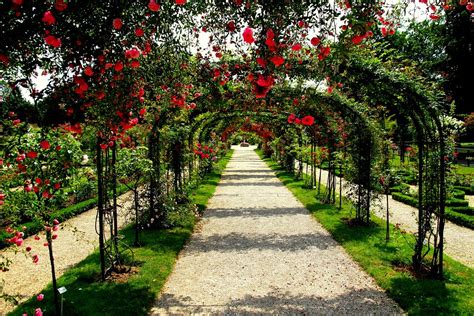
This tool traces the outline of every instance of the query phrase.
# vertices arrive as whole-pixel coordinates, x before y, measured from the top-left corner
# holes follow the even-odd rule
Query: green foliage
[[[197,205],[198,211],[202,214],[204,211],[209,199],[213,196],[217,185],[221,177],[222,173],[230,159],[233,153],[233,150],[229,150],[227,154],[218,161],[212,171],[208,174],[205,177],[199,184],[197,188],[193,188],[190,196],[191,202]]]
[[[58,129],[47,131],[40,131],[30,128],[26,134],[19,130],[9,137],[16,140],[8,143],[4,150],[6,163],[11,165],[11,168],[0,168],[0,178],[7,180],[0,183],[0,189],[6,194],[5,203],[1,208],[6,210],[2,214],[1,226],[20,224],[30,221],[49,221],[51,211],[62,207],[67,199],[67,188],[72,178],[76,175],[81,156],[81,152],[78,141],[71,136]],[[18,171],[14,178],[9,177],[12,171]]]
[[[452,222],[462,226],[474,229],[474,216],[472,213],[472,208],[468,207],[468,201],[459,199],[447,199],[446,202],[445,217]],[[393,192],[392,197],[393,199],[414,207],[418,207],[418,199],[413,197],[409,195],[398,192]]]
[[[86,178],[81,178],[80,181],[79,181],[75,183],[71,186],[72,190],[68,192],[70,196],[72,196],[75,202],[80,202],[91,198],[96,195],[97,191],[97,183],[98,182],[89,180]]]
[[[399,201],[405,204],[415,207],[415,208],[418,207],[418,199],[406,194],[404,194],[400,192],[393,192],[392,194],[392,198],[397,201]]]
[[[450,192],[448,192],[448,197],[452,197],[456,199],[464,200],[465,198],[465,192],[461,190],[455,189]]]
[[[446,210],[445,217],[449,220],[459,225],[473,229],[474,229],[474,208],[464,207],[457,207],[453,208],[447,208]],[[461,211],[463,212],[458,212]],[[466,213],[461,213],[464,212]]]
[[[123,180],[124,183],[131,182],[132,188],[138,185],[138,181],[144,178],[148,178],[153,169],[153,165],[152,161],[148,157],[148,148],[144,146],[140,146],[132,149],[124,148],[118,151],[117,160],[118,162],[116,167],[117,173],[118,178]]]
[[[473,207],[465,206],[453,206],[455,207],[450,207],[450,209],[451,211],[464,214],[474,216],[474,209]]]
[[[435,23],[431,21],[425,21],[421,22],[413,22],[403,31],[397,31],[394,36],[388,38],[389,47],[394,49],[387,54],[398,54],[401,59],[409,60],[409,63],[415,63],[418,68],[428,77],[433,79],[437,77],[440,71],[444,70],[447,55],[444,49],[445,39],[445,28],[443,24]]]
[[[456,186],[455,184],[454,189],[456,189],[465,193],[466,194],[470,195],[474,195],[474,185],[470,187],[468,186]]]
[[[468,206],[469,201],[453,198],[446,200],[446,206],[459,207],[464,207]]]
[[[392,193],[397,192],[405,194],[409,193],[410,187],[408,184],[402,183],[400,184],[389,188]]]
[[[418,207],[418,200],[416,197],[406,194],[399,192],[394,192],[393,191],[392,196],[393,199],[409,205],[414,207]],[[468,201],[454,198],[453,198],[445,200],[447,201],[445,205],[451,207],[467,207],[468,205]]]

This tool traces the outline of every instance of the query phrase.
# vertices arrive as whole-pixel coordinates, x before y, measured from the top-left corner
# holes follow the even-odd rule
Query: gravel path
[[[48,248],[42,245],[45,240],[44,234],[40,233],[41,240],[37,241],[32,237],[26,238],[24,244],[21,248],[23,250],[28,246],[32,247],[31,253],[38,254],[40,259],[37,265],[33,264],[31,257],[23,252],[16,252],[14,247],[3,249],[0,254],[13,261],[7,272],[0,272],[0,284],[4,284],[4,294],[17,296],[20,302],[24,301],[39,293],[47,284],[51,282],[51,270],[48,257]],[[53,243],[53,248],[55,256],[55,265],[58,278],[68,269],[84,259],[98,247],[98,236],[95,230],[95,223],[97,208],[93,208],[61,224],[58,233],[58,237]],[[128,217],[124,215],[132,206],[132,196],[130,192],[119,197],[118,204],[122,206],[119,210],[119,226],[122,227],[127,221]],[[0,299],[0,315],[4,315],[15,307],[15,306]]]
[[[251,148],[237,148],[212,199],[198,230],[180,255],[175,267],[152,311],[152,315],[201,313],[224,314],[397,314],[404,313],[349,256],[295,198]]]
[[[446,221],[445,228],[445,253],[454,259],[474,269],[474,230],[457,225],[449,221]],[[389,195],[389,202],[390,222],[393,224],[399,223],[401,228],[405,230],[413,233],[417,231],[417,219],[418,209],[395,200]],[[372,209],[378,217],[385,219],[386,215],[385,196],[383,196],[383,206],[379,203],[375,203],[372,205]],[[327,181],[328,172],[322,169],[322,179],[321,181],[324,185]],[[345,186],[345,182],[343,179],[343,196],[347,193]],[[337,192],[339,192],[339,185],[340,181],[337,177]]]
[[[465,195],[465,199],[468,200],[469,205],[470,207],[474,207],[474,195]]]

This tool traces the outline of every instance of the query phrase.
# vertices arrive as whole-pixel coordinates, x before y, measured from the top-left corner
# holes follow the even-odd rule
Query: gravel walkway
[[[37,265],[33,264],[31,257],[23,252],[16,252],[14,247],[6,248],[1,251],[1,255],[5,256],[13,262],[10,266],[8,272],[0,272],[0,285],[4,282],[4,294],[17,296],[20,302],[24,301],[39,293],[47,284],[51,282],[51,270],[48,257],[48,248],[42,245],[45,239],[44,233],[40,233],[41,240],[37,241],[32,237],[26,238],[24,244],[21,248],[23,250],[28,246],[32,247],[31,253],[38,254],[40,259]],[[68,269],[84,259],[98,247],[98,236],[95,230],[95,223],[97,208],[93,208],[61,224],[58,233],[58,237],[53,243],[53,248],[55,256],[55,265],[58,278]],[[118,204],[122,206],[119,210],[119,226],[122,227],[127,221],[128,216],[124,216],[130,208],[131,209],[133,200],[130,192],[119,197]],[[0,299],[0,315],[4,315],[8,312],[12,310],[15,306]]]
[[[454,259],[474,269],[474,230],[457,225],[449,221],[446,221],[445,228],[445,253]],[[417,219],[418,209],[395,200],[389,195],[389,202],[390,222],[393,224],[399,223],[401,228],[412,233],[417,232]],[[386,215],[385,196],[383,196],[383,206],[379,203],[375,203],[372,205],[372,209],[378,217],[385,219]],[[322,178],[321,183],[326,184],[328,172],[322,169]],[[345,186],[345,182],[343,179],[343,196],[347,193]],[[337,176],[337,194],[339,191],[339,185],[340,181]]]
[[[470,207],[474,207],[474,195],[465,195],[465,199],[468,200],[469,205]]]
[[[212,199],[198,230],[185,248],[152,311],[152,315],[205,313],[220,314],[397,314],[404,313],[349,256],[295,198],[251,148],[237,148]]]

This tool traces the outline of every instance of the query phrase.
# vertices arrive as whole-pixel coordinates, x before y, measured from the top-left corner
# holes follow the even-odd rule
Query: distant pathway
[[[445,228],[445,253],[454,259],[474,269],[474,230],[457,225],[449,221],[446,221]],[[393,224],[399,223],[401,228],[412,233],[417,232],[417,219],[418,209],[395,200],[389,195],[389,202],[390,222]],[[373,204],[372,209],[378,217],[385,219],[386,215],[385,196],[383,205],[377,204]],[[326,184],[328,173],[326,170],[322,170],[322,184]],[[343,179],[343,195],[346,195],[347,189],[345,186],[345,182]],[[337,185],[336,189],[339,193],[339,177],[337,177]],[[319,169],[317,169],[318,174],[319,176]]]
[[[0,251],[0,254],[12,260],[12,263],[7,272],[0,272],[0,287],[4,282],[4,293],[16,296],[22,302],[37,294],[51,282],[51,270],[48,257],[48,248],[42,245],[46,238],[43,233],[40,233],[41,240],[37,241],[32,237],[26,238],[24,244],[19,248],[23,250],[28,246],[32,247],[31,253],[39,254],[39,260],[38,264],[33,264],[31,257],[22,252],[15,253],[15,248],[11,247]],[[93,252],[98,245],[98,236],[95,230],[95,223],[97,208],[94,208],[62,223],[61,224],[57,239],[53,241],[53,249],[55,256],[55,265],[58,278],[69,268],[80,262]],[[123,226],[126,222],[126,212],[132,208],[132,202],[131,193],[127,193],[119,197],[118,204],[122,206],[119,210],[119,227]],[[0,315],[4,315],[13,309],[13,305],[0,299]],[[45,299],[51,299],[46,296]]]
[[[197,232],[181,254],[174,269],[152,311],[152,315],[201,313],[208,314],[307,314],[367,314],[390,315],[404,313],[348,255],[296,199],[252,149],[237,147]]]

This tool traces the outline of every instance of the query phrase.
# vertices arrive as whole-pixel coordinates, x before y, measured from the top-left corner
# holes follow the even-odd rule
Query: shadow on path
[[[287,292],[281,292],[276,289],[264,295],[249,295],[237,300],[231,300],[227,305],[207,305],[193,304],[192,298],[188,296],[175,296],[172,294],[164,294],[160,300],[160,305],[171,314],[179,314],[180,309],[184,310],[187,314],[200,313],[215,313],[218,309],[220,314],[240,314],[251,315],[274,314],[276,310],[278,315],[345,315],[349,314],[353,315],[372,314],[374,310],[380,310],[382,304],[378,299],[381,294],[377,291],[367,289],[357,290],[353,289],[343,294],[331,298],[318,296],[304,295],[297,295]]]

